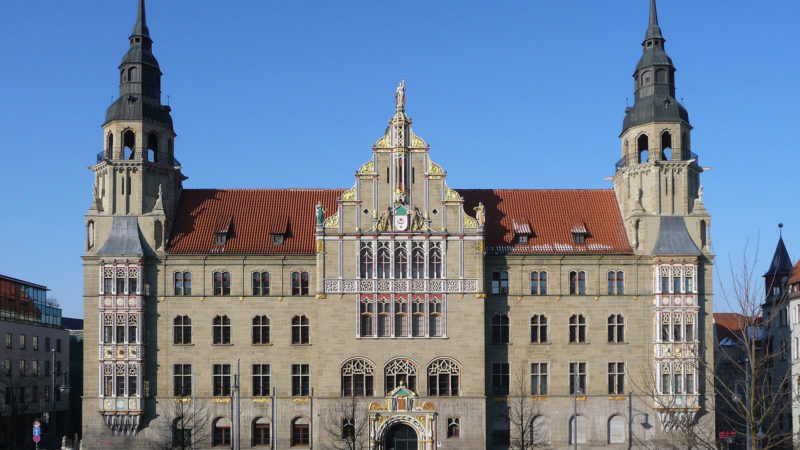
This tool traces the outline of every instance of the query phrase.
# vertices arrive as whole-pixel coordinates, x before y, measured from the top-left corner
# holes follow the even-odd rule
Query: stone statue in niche
[[[482,202],[479,202],[478,206],[473,208],[476,213],[476,219],[479,226],[484,226],[485,224],[486,217],[485,212],[485,207]]]
[[[316,222],[317,226],[322,226],[324,222],[324,217],[325,211],[322,204],[321,205],[321,201],[318,201],[317,205],[315,207],[316,218]]]
[[[424,230],[425,226],[422,214],[416,206],[412,212],[412,216],[411,231],[420,231]]]
[[[390,229],[390,224],[391,210],[388,206],[385,211],[381,212],[378,221],[377,228],[376,226],[377,231],[386,231]]]

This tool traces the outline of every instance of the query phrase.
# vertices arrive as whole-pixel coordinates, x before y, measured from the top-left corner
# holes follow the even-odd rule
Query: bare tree
[[[729,309],[739,314],[742,323],[738,332],[728,336],[728,350],[717,352],[713,376],[716,391],[717,413],[722,415],[718,421],[744,436],[753,449],[792,448],[791,424],[782,423],[783,418],[791,414],[791,356],[789,352],[788,301],[785,279],[766,277],[763,290],[755,271],[755,258],[750,259],[745,248],[740,268],[731,264],[731,284],[729,288],[721,287],[722,295]]]
[[[369,445],[368,411],[364,404],[367,401],[353,395],[342,397],[328,408],[326,413],[325,428],[329,438],[329,442],[322,445],[322,448],[330,448],[340,450],[358,450],[367,449]]]
[[[178,450],[206,448],[210,445],[209,414],[207,402],[187,397],[167,400],[159,422],[160,431],[158,441],[154,443],[154,448],[167,450],[178,449]]]
[[[542,416],[538,403],[533,401],[532,395],[528,390],[526,367],[520,366],[514,373],[514,378],[508,402],[508,418],[510,434],[509,440],[511,449],[523,450],[548,447],[548,432],[546,419]],[[542,395],[547,393],[537,390],[537,394]],[[547,386],[546,381],[540,385]]]

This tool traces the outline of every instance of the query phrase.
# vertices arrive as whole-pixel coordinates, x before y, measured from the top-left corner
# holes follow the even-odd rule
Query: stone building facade
[[[170,107],[160,104],[160,75],[141,0],[137,20],[120,71],[120,98],[109,107],[103,128],[105,148],[94,166],[94,199],[86,217],[85,286],[84,445],[101,447],[194,441],[201,447],[226,446],[239,438],[241,446],[324,446],[351,434],[370,448],[504,448],[521,436],[514,424],[523,421],[526,438],[558,448],[571,444],[627,449],[629,443],[662,440],[686,417],[713,428],[713,413],[703,408],[712,390],[701,370],[712,362],[712,259],[697,156],[689,150],[690,125],[687,112],[674,97],[674,67],[665,52],[653,1],[642,58],[635,72],[636,103],[626,112],[613,190],[545,190],[451,189],[428,144],[412,132],[403,81],[395,92],[394,113],[385,132],[366,153],[349,189],[182,189],[183,169],[176,159]]]

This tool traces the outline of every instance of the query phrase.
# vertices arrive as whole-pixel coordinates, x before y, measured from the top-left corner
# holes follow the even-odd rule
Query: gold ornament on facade
[[[356,199],[356,187],[355,185],[349,189],[342,194],[341,196],[341,200],[344,201],[355,201]]]
[[[478,223],[476,219],[464,213],[463,216],[463,226],[467,228],[476,228],[478,227]]]
[[[485,241],[479,241],[478,244],[478,251],[480,252],[484,252],[485,250]]]
[[[339,216],[338,211],[337,213],[327,218],[324,225],[327,228],[333,228],[338,227],[339,223]]]
[[[323,300],[327,298],[326,294],[322,293],[316,295],[316,299],[321,300]]]
[[[450,201],[459,201],[461,198],[459,194],[455,191],[448,187],[447,186],[446,191],[445,200]]]
[[[422,404],[422,409],[426,411],[434,411],[435,409],[435,407],[432,402],[427,401]]]
[[[324,252],[325,248],[325,244],[324,241],[320,240],[319,242],[318,240],[316,246],[317,252]]]
[[[376,148],[386,148],[391,147],[391,139],[390,135],[387,134],[376,142],[374,146]]]
[[[443,175],[443,171],[441,167],[440,166],[429,159],[428,162],[428,174],[431,175]]]
[[[412,133],[411,138],[411,147],[414,148],[424,148],[428,147],[424,140],[420,138]]]
[[[373,174],[374,172],[374,163],[372,159],[371,160],[361,166],[358,171],[359,174]]]

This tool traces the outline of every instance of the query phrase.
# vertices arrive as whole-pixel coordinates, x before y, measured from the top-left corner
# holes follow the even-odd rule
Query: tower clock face
[[[408,215],[397,215],[397,213],[394,217],[394,226],[397,231],[405,231],[408,229],[408,225],[409,221]]]

